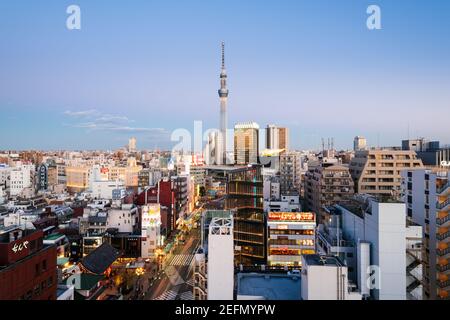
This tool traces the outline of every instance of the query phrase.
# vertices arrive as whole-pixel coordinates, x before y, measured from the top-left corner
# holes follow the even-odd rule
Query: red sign
[[[315,217],[314,213],[308,212],[269,212],[269,217],[268,215],[269,220],[274,221],[299,222],[313,222],[315,221]]]
[[[110,170],[106,167],[102,167],[100,170],[101,173],[104,174],[108,173],[109,171]]]

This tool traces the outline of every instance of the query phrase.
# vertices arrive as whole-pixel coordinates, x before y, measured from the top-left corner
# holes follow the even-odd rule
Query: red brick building
[[[57,259],[56,246],[43,246],[43,231],[39,230],[23,230],[16,227],[12,227],[5,230],[0,231],[0,300],[56,300],[57,278],[57,268],[56,263]]]
[[[159,203],[161,206],[161,217],[162,227],[165,231],[166,235],[176,228],[176,221],[177,217],[176,212],[176,193],[172,181],[167,181],[161,180],[157,186],[150,187],[136,196],[135,204],[141,206],[150,203]]]

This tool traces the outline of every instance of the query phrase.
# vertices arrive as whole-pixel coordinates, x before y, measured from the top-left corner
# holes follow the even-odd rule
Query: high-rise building
[[[18,166],[11,169],[10,174],[10,196],[19,196],[25,188],[33,188],[33,183],[35,171],[34,165],[30,164],[22,164]]]
[[[218,163],[217,158],[217,156],[219,152],[219,147],[218,149],[219,141],[218,143],[219,137],[219,132],[215,131],[212,131],[208,133],[208,139],[206,145],[204,154],[205,162],[208,165],[214,165]]]
[[[440,147],[440,141],[428,141],[423,138],[418,139],[410,140],[402,140],[402,150],[411,150],[416,151],[418,158],[422,160],[423,164],[427,166],[439,166],[443,165],[450,166],[450,146]]]
[[[439,149],[439,145],[440,145],[439,141],[428,141],[424,138],[420,138],[416,139],[402,140],[402,150],[412,150],[418,152],[424,152],[430,150],[435,150]]]
[[[227,104],[229,91],[227,88],[227,73],[225,67],[225,46],[223,41],[222,43],[222,63],[220,77],[220,88],[218,92],[220,100],[220,120],[219,147],[220,148],[216,149],[218,153],[216,157],[218,164],[227,164],[226,158],[227,152]]]
[[[354,184],[349,172],[348,166],[336,164],[317,163],[314,165],[310,164],[305,175],[305,195],[306,203],[309,209],[318,215],[318,220],[322,221],[327,217],[323,206],[329,206],[334,204],[346,202],[354,195]]]
[[[194,281],[193,288],[193,292],[194,300],[219,299],[233,299],[234,277],[234,252],[233,229],[233,212],[224,210],[207,210],[202,213],[200,221],[200,245],[193,259],[193,277]]]
[[[208,246],[208,252],[207,275],[208,281],[207,296],[208,300],[233,300],[234,280],[234,265],[233,261],[234,257],[233,232],[233,219],[229,218],[213,218],[209,225]]]
[[[268,266],[284,266],[297,267],[301,266],[301,259],[302,255],[315,253],[315,233],[316,223],[315,214],[310,212],[269,212],[267,221],[268,229]]]
[[[263,178],[261,172],[261,165],[253,165],[244,167],[237,167],[226,171],[226,190],[227,194],[225,202],[225,209],[235,211],[233,224],[234,228],[235,258],[235,263],[245,265],[264,264],[266,259],[266,237],[265,216],[263,210]]]
[[[354,139],[354,151],[356,151],[363,150],[367,148],[367,142],[366,138],[365,138],[361,136],[356,136]]]
[[[419,168],[423,167],[422,161],[418,159],[415,151],[401,150],[392,148],[388,149],[373,149],[356,151],[355,155],[350,164],[350,170],[355,186],[355,192],[374,195],[380,195],[391,196],[396,194],[399,195],[401,183],[401,171],[413,168]]]
[[[235,164],[239,165],[243,165],[252,164],[258,163],[259,147],[259,125],[254,122],[245,122],[236,124],[234,130],[234,150]]]
[[[402,194],[406,203],[406,213],[408,217],[421,226],[425,234],[424,249],[422,260],[424,261],[424,274],[423,278],[424,290],[424,299],[449,299],[450,295],[450,168],[445,168],[431,168],[411,169],[402,172]]]
[[[128,146],[128,152],[133,153],[131,152],[136,152],[136,139],[137,138],[133,137],[129,139]]]
[[[331,216],[325,225],[319,225],[317,232],[317,249],[327,254],[334,254],[347,264],[349,277],[357,286],[363,296],[378,300],[393,300],[420,299],[421,293],[421,286],[422,266],[420,256],[420,252],[422,240],[422,227],[408,223],[405,212],[405,206],[403,202],[387,198],[381,199],[377,197],[365,195],[355,195],[351,202],[329,208]],[[411,271],[416,271],[412,275]]]
[[[286,152],[289,148],[289,137],[288,128],[282,127],[278,127],[274,125],[268,125],[266,128],[266,148],[268,149],[272,149],[276,150],[281,149]]]
[[[301,153],[291,151],[280,154],[280,190],[282,195],[287,195],[293,192],[300,193],[301,189]]]

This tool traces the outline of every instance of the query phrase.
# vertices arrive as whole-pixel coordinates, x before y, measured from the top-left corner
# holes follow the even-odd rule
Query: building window
[[[35,297],[40,295],[41,291],[40,285],[36,285],[33,290],[33,294]]]
[[[49,289],[52,285],[53,287],[53,277],[49,277],[47,280],[47,286]]]
[[[30,251],[32,252],[36,251],[37,247],[37,242],[36,240],[32,240],[30,246]]]
[[[35,264],[35,276],[39,276],[40,272],[40,265],[39,264]]]
[[[23,300],[31,300],[32,298],[32,290],[30,290],[28,291],[27,292],[23,297]]]
[[[47,270],[47,262],[48,261],[44,260],[42,262],[42,270],[45,271]]]

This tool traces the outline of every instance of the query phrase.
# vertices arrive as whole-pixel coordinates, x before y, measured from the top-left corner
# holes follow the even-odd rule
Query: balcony
[[[450,181],[448,182],[444,185],[438,188],[437,187],[436,193],[439,194],[443,194],[450,190]]]
[[[450,247],[445,248],[447,249],[437,249],[437,254],[442,257],[450,253]]]
[[[450,206],[450,198],[448,198],[445,202],[441,203],[437,202],[436,204],[436,208],[440,210],[441,210],[448,206],[449,204]]]
[[[442,218],[437,218],[436,221],[438,225],[443,225],[447,222],[450,221],[450,214],[448,214],[448,215]]]
[[[439,281],[438,279],[437,284],[440,288],[445,288],[450,286],[450,280],[443,281]]]
[[[450,270],[450,264],[447,264],[443,266],[441,265],[437,265],[436,267],[438,271],[443,272]]]
[[[441,234],[437,234],[436,238],[441,241],[448,238],[449,236],[450,238],[450,230],[446,232]]]

